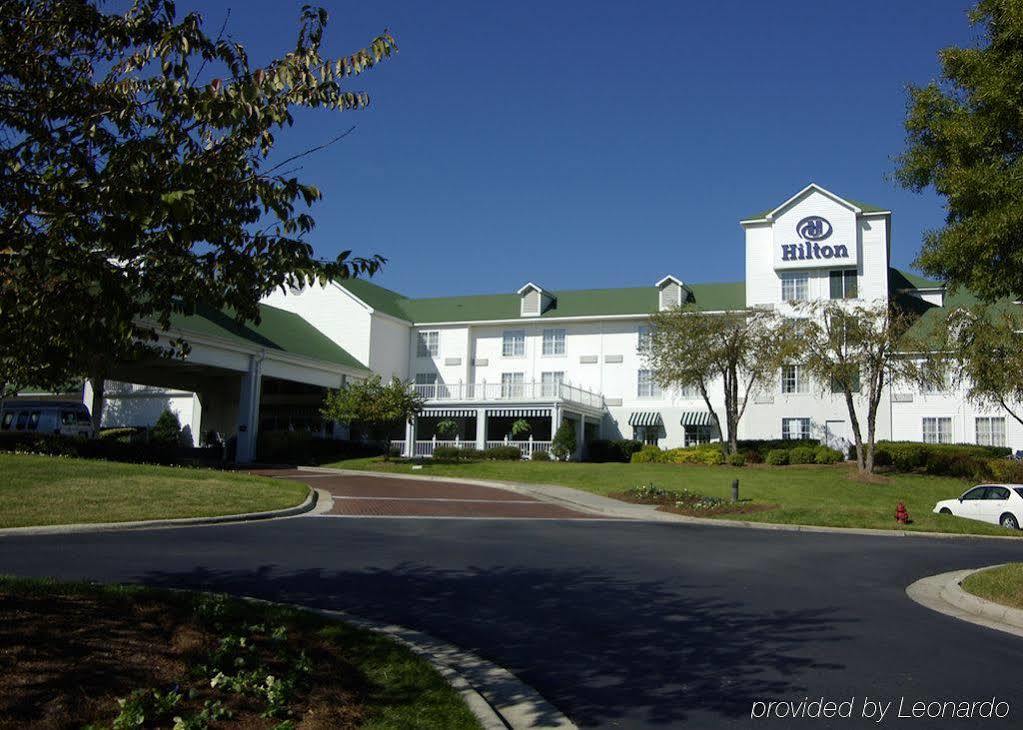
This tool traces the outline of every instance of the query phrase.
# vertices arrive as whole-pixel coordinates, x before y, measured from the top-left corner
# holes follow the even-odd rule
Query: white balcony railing
[[[415,390],[429,401],[452,402],[538,402],[565,401],[600,408],[604,406],[604,399],[602,395],[567,383],[547,383],[533,381],[521,383],[497,383],[415,384]]]
[[[477,445],[474,440],[446,440],[431,439],[414,441],[414,450],[412,456],[417,457],[431,457],[437,447],[449,447],[469,449],[474,449]],[[485,442],[485,448],[491,448],[501,446],[513,446],[520,450],[524,459],[529,459],[535,451],[550,451],[552,442],[528,439],[523,441],[505,440],[489,440]],[[401,448],[404,454],[405,441],[391,441],[392,448]]]

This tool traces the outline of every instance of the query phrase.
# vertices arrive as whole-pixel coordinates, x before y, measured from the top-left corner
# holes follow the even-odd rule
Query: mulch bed
[[[608,494],[609,497],[623,501],[638,504],[656,505],[658,510],[683,515],[697,517],[711,517],[725,515],[750,514],[776,509],[780,505],[760,503],[743,500],[735,503],[727,502],[708,507],[691,508],[686,506],[686,501],[679,501],[681,494],[671,492],[663,494],[638,496],[631,491]],[[700,496],[688,492],[685,496],[691,503],[697,501]]]
[[[233,617],[230,608],[211,619],[199,606],[200,596],[51,588],[43,590],[0,584],[0,728],[79,728],[91,724],[109,728],[122,709],[118,702],[137,690],[178,691],[182,698],[158,721],[144,726],[171,727],[174,716],[195,717],[208,701],[218,701],[231,717],[208,722],[210,728],[271,728],[289,718],[300,728],[347,728],[359,726],[366,712],[361,699],[367,682],[346,658],[343,647],[317,635],[317,622],[285,619],[259,607],[246,607]],[[264,717],[267,705],[259,696],[210,688],[210,658],[227,632],[248,637],[243,668],[260,668],[281,678],[294,671],[294,657],[305,651],[309,666],[277,717]]]

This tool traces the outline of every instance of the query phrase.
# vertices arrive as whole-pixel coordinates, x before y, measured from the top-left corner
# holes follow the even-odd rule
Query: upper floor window
[[[809,299],[808,289],[809,275],[803,271],[796,273],[789,273],[781,275],[782,291],[782,300],[790,302],[795,301],[805,301]]]
[[[542,354],[545,356],[565,355],[565,347],[566,329],[543,329]]]
[[[858,296],[858,286],[857,271],[853,269],[831,271],[829,276],[830,280],[830,297],[833,300],[846,299],[856,299]]]
[[[977,417],[975,420],[976,434],[976,443],[980,445],[1005,447],[1006,443],[1005,421],[1005,417]]]
[[[952,419],[949,417],[926,417],[922,419],[922,427],[923,443],[949,444],[952,443]]]
[[[501,380],[501,398],[519,398],[523,397],[524,387],[524,373],[520,372],[502,373]]]
[[[638,327],[638,341],[637,350],[640,352],[645,352],[649,350],[651,345],[651,327],[647,325],[642,325]]]
[[[502,355],[505,357],[521,357],[525,355],[525,330],[511,330],[503,332],[502,349]]]
[[[660,397],[661,391],[659,386],[654,379],[652,371],[647,369],[638,371],[637,390],[637,396],[643,398]]]
[[[850,392],[857,393],[861,391],[861,384],[859,371],[850,374],[848,386],[849,385]],[[845,393],[844,385],[838,378],[833,376],[830,383],[831,387],[831,392],[835,394]]]
[[[680,387],[679,392],[680,397],[685,398],[697,398],[702,396],[697,385],[687,385]]]
[[[436,357],[439,353],[439,331],[428,331],[418,333],[418,340],[417,355],[420,357]]]
[[[795,365],[786,365],[782,367],[782,393],[807,393],[809,389],[809,381],[802,367]]]
[[[564,372],[560,371],[554,372],[541,372],[541,388],[543,397],[557,397],[560,393],[560,386],[564,380]]]
[[[438,373],[417,373],[415,377],[415,385],[433,385],[438,383]]]

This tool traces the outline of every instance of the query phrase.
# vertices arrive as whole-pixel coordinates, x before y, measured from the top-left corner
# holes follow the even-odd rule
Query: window
[[[696,385],[687,385],[681,387],[679,390],[680,397],[689,399],[696,398],[700,398],[701,396],[699,389]]]
[[[24,430],[28,421],[28,411],[20,411],[18,414],[15,428],[18,430]]]
[[[786,365],[782,367],[782,393],[807,393],[809,389],[809,382],[801,366],[795,365]]]
[[[975,419],[976,433],[976,443],[979,445],[994,446],[998,446],[1002,447],[1006,445],[1005,417],[978,417]]]
[[[637,395],[641,398],[649,398],[660,397],[661,393],[660,388],[655,381],[651,370],[638,370],[638,378]]]
[[[634,426],[634,438],[646,445],[650,445],[657,446],[659,441],[661,430],[661,426]]]
[[[557,397],[560,392],[560,386],[563,382],[564,378],[564,372],[559,371],[555,372],[541,372],[541,389],[543,397]]]
[[[523,357],[525,354],[525,330],[514,330],[503,332],[502,355],[505,357]]]
[[[27,426],[28,430],[33,431],[37,430],[39,422],[40,416],[40,411],[32,411],[30,414],[28,424]]]
[[[643,325],[638,327],[638,337],[637,352],[645,352],[649,350],[651,343],[651,330],[650,326]]]
[[[543,329],[542,352],[543,356],[557,356],[565,354],[565,343],[566,329]]]
[[[711,442],[712,434],[712,427],[709,425],[684,425],[685,446],[697,445],[702,444],[707,444]]]
[[[793,274],[783,274],[781,278],[782,280],[782,301],[804,301],[808,299],[808,273],[795,273]]]
[[[1009,498],[1010,494],[1008,488],[997,486],[988,486],[984,498],[986,500],[1005,500]]]
[[[857,271],[854,269],[838,270],[830,272],[830,297],[833,300],[846,299],[856,299],[858,296],[858,286]]]
[[[926,443],[947,444],[952,443],[952,419],[949,417],[925,417],[922,422],[923,442]]]
[[[428,332],[420,332],[418,336],[418,344],[417,353],[418,357],[436,357],[439,353],[439,331],[430,331]]]
[[[416,373],[415,380],[416,385],[435,385],[438,381],[438,373]]]
[[[3,430],[8,430],[11,428],[14,418],[15,414],[11,411],[3,412],[2,422],[0,426]]]
[[[810,438],[810,418],[782,418],[782,438],[786,440],[795,439],[806,439]]]
[[[524,373],[519,372],[513,373],[502,373],[501,380],[501,394],[502,398],[521,398],[523,395],[524,377]]]
[[[961,498],[963,500],[977,500],[984,499],[987,490],[987,486],[979,486],[981,487],[976,487],[963,494]]]
[[[860,375],[858,371],[854,373],[850,379],[850,389],[853,393],[857,393],[861,391]],[[845,393],[842,385],[837,378],[833,377],[831,379],[831,392],[835,394]]]

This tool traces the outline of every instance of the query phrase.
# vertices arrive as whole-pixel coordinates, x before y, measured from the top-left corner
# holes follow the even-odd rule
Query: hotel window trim
[[[564,371],[548,371],[541,373],[541,391],[542,397],[558,397],[560,393],[560,386],[564,381]]]
[[[810,438],[810,418],[782,418],[782,439],[787,440],[798,440]]]
[[[953,442],[952,431],[952,417],[924,417],[922,420],[922,439],[923,443],[937,444],[950,444]]]
[[[511,398],[522,398],[524,394],[524,372],[507,372],[501,374],[501,397],[506,399]]]
[[[637,398],[659,398],[661,395],[661,391],[653,376],[652,370],[646,369],[640,369],[637,374]]]
[[[503,332],[502,341],[502,357],[525,357],[525,330],[508,330]]]
[[[550,357],[555,356],[565,356],[565,351],[566,329],[544,329],[542,340],[542,355]]]
[[[1006,419],[1003,417],[975,417],[975,427],[976,443],[980,445],[1002,447],[1006,446]]]
[[[781,284],[782,300],[786,302],[805,301],[809,300],[809,275],[805,272],[800,272],[796,273],[786,273],[781,275]]]
[[[857,270],[853,269],[846,269],[844,270],[834,270],[829,272],[830,292],[830,298],[833,300],[852,299],[858,299],[858,283]]]
[[[781,390],[783,394],[804,394],[809,392],[809,380],[801,366],[797,365],[784,365],[781,370]]]
[[[439,354],[439,331],[424,331],[418,333],[417,355],[422,358],[429,357],[437,357]]]

